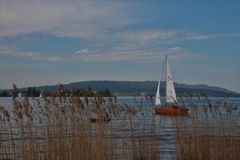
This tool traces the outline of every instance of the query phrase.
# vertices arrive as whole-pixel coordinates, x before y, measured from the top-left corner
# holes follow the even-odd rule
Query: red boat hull
[[[155,109],[155,113],[157,114],[166,115],[172,115],[183,116],[187,115],[188,111],[188,109],[178,106],[164,105],[165,106],[160,106],[160,107]]]

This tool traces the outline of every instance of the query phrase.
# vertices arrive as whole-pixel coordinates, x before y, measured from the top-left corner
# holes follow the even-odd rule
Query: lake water
[[[174,144],[175,134],[175,129],[173,126],[173,120],[171,117],[165,116],[156,115],[152,113],[154,99],[147,98],[143,97],[117,97],[117,104],[126,105],[139,111],[134,118],[133,121],[137,127],[135,131],[135,137],[141,136],[146,138],[147,140],[151,140],[158,141],[160,146],[159,147],[160,157],[158,158],[165,159],[173,159],[172,155],[175,150]],[[220,98],[212,97],[208,99],[200,98],[200,99],[195,97],[190,100],[189,98],[183,98],[182,100],[185,106],[189,107],[189,103],[193,103],[199,106],[199,107],[209,102],[212,104],[219,104],[224,106],[227,103],[235,107],[233,111],[235,116],[239,119],[240,115],[240,98],[230,98],[232,97],[224,98]],[[109,127],[114,128],[109,136],[109,137],[113,138],[117,141],[121,142],[122,138],[131,136],[131,130],[130,125],[128,120],[123,117],[120,119],[113,119],[108,123]],[[11,112],[13,103],[12,98],[8,97],[0,97],[0,105],[4,107]],[[117,159],[127,159],[122,154],[122,148],[117,155]],[[154,126],[154,135],[152,129]],[[161,99],[163,103],[165,99]],[[128,150],[132,148],[124,148]],[[105,98],[106,100],[109,98]],[[17,99],[21,100],[20,98]]]

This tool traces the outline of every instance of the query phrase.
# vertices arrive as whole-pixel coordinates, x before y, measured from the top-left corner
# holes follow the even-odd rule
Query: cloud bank
[[[133,22],[133,19],[124,17],[128,17],[121,11],[119,6],[110,2],[105,5],[99,1],[49,1],[45,2],[41,1],[1,1],[1,13],[0,17],[1,21],[1,29],[0,36],[14,36],[23,34],[27,34],[36,32],[40,32],[52,34],[56,36],[79,37],[85,37],[85,38],[101,36],[101,32],[104,32],[109,29],[114,28],[118,28],[129,24]]]
[[[1,1],[0,27],[0,40],[4,41],[4,37],[14,37],[36,33],[43,33],[47,35],[52,35],[58,37],[74,37],[78,38],[88,45],[81,48],[74,53],[66,53],[65,55],[55,56],[51,53],[42,53],[35,51],[23,51],[19,48],[12,48],[8,46],[1,51],[5,56],[7,52],[9,56],[16,57],[28,58],[32,60],[44,60],[52,62],[73,60],[94,61],[108,62],[123,61],[151,61],[160,57],[168,52],[176,57],[187,58],[197,58],[199,55],[180,47],[177,43],[183,41],[196,41],[217,38],[235,37],[240,35],[240,33],[210,34],[202,34],[187,30],[165,29],[158,28],[152,29],[129,29],[128,26],[133,24],[144,23],[139,19],[133,18],[121,3],[108,1],[85,1],[50,1],[46,2],[40,1]]]

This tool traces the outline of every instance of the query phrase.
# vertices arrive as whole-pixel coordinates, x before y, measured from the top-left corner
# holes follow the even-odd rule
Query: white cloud
[[[144,41],[161,40],[166,40],[171,39],[176,37],[177,32],[175,31],[165,30],[161,30],[158,29],[154,30],[148,30],[132,31],[121,32],[119,36],[130,41]]]
[[[163,48],[159,50],[137,49],[133,50],[128,48],[121,48],[119,49],[115,48],[111,48],[111,49],[104,52],[95,50],[88,49],[84,48],[79,50],[74,53],[70,53],[59,56],[55,56],[51,54],[47,53],[40,53],[27,51],[23,51],[18,48],[14,46],[12,46],[0,45],[0,56],[6,56],[18,58],[24,58],[29,59],[35,61],[41,61],[56,62],[61,61],[68,62],[78,60],[78,61],[95,62],[123,62],[121,61],[130,62],[151,62],[158,61],[163,58],[166,53],[174,58],[183,59],[183,60],[188,59],[195,59],[200,57],[200,55],[198,54],[189,52],[182,48],[181,47]]]
[[[190,33],[190,32],[185,35],[187,36],[183,36],[182,40],[201,40],[210,39],[219,38],[234,37],[239,37],[240,35],[240,33],[232,33],[216,34],[204,34]]]
[[[240,35],[240,33],[235,33],[215,34],[203,34],[195,33],[190,31],[178,30],[167,30],[156,29],[152,30],[147,30],[131,31],[127,31],[120,33],[117,35],[129,43],[130,42],[134,43],[135,44],[139,44],[141,45],[155,43],[172,43],[180,41],[193,40],[201,40],[218,38],[231,37],[239,37]]]
[[[18,48],[14,46],[8,46],[0,45],[0,56],[6,56],[18,58],[23,58],[30,59],[34,61],[46,61],[50,62],[63,61],[71,61],[76,60],[92,62],[110,62],[123,61],[142,60],[146,61],[148,59],[152,59],[155,55],[151,53],[142,53],[138,51],[124,51],[102,52],[86,49],[81,49],[71,54],[71,53],[60,56],[49,56],[52,54],[47,54],[32,52],[22,51]]]
[[[1,30],[0,31],[0,36],[14,36],[24,34],[30,34],[36,32],[41,32],[51,34],[56,36],[73,37],[77,37],[90,39],[117,38],[128,40],[130,42],[139,43],[149,43],[153,41],[168,42],[183,40],[200,40],[212,38],[240,36],[240,33],[214,34],[204,34],[194,33],[190,31],[168,30],[157,29],[149,30],[127,31],[116,31],[116,29],[123,28],[130,24],[142,22],[142,20],[132,18],[120,3],[116,1],[113,2],[109,1],[64,1],[20,1],[1,1],[0,10],[1,10],[0,19]]]
[[[88,56],[90,54],[99,52],[96,50],[82,49],[79,50],[74,53],[74,56],[79,56],[83,55]]]
[[[167,54],[175,59],[182,60],[192,60],[196,59],[198,60],[202,58],[203,58],[202,54],[198,53],[194,53],[187,50],[181,47],[178,46],[176,47],[167,48],[164,52],[166,54]]]
[[[105,5],[99,1],[49,1],[45,2],[41,1],[1,1],[1,5],[0,8],[1,12],[0,19],[1,29],[0,36],[14,36],[22,34],[27,34],[35,32],[43,32],[52,34],[57,36],[78,37],[94,37],[101,36],[105,29],[112,28],[118,28],[124,26],[133,22],[134,20],[124,15],[124,12],[121,12],[120,7],[115,3],[106,3],[109,5]]]
[[[22,51],[19,49],[13,46],[0,45],[0,57],[2,54],[2,56],[6,55],[5,56],[17,57],[21,58],[25,58],[33,60],[38,60],[52,62],[58,61],[62,61],[63,59],[63,57],[57,56],[51,56],[48,54],[46,55],[39,53],[32,52]]]
[[[49,56],[43,55],[39,53],[29,52],[21,52],[23,51],[15,53],[14,52],[13,56],[25,58],[28,58],[32,60],[39,60],[53,62],[62,60],[63,59],[59,56]]]
[[[150,50],[144,49],[146,50],[140,49],[132,50],[128,50],[128,48],[124,49],[123,48],[119,49],[115,49],[103,52],[98,52],[88,51],[85,49],[79,51],[75,53],[72,59],[79,59],[83,61],[94,62],[123,62],[121,61],[130,62],[154,62],[159,61],[164,58],[164,55],[167,54],[174,58],[176,58],[180,60],[193,59],[197,59],[201,57],[198,53],[192,53],[180,47],[173,47],[171,48],[163,48],[159,50]]]

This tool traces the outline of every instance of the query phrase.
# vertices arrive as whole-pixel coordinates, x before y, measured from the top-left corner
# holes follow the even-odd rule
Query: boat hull
[[[108,122],[112,119],[108,118],[101,119],[97,118],[89,118],[89,121],[92,122]]]
[[[180,106],[164,105],[165,106],[161,106],[157,108],[155,108],[155,114],[166,115],[170,115],[168,116],[172,115],[175,116],[173,115],[180,116],[184,116],[188,114],[188,109],[184,108]]]

